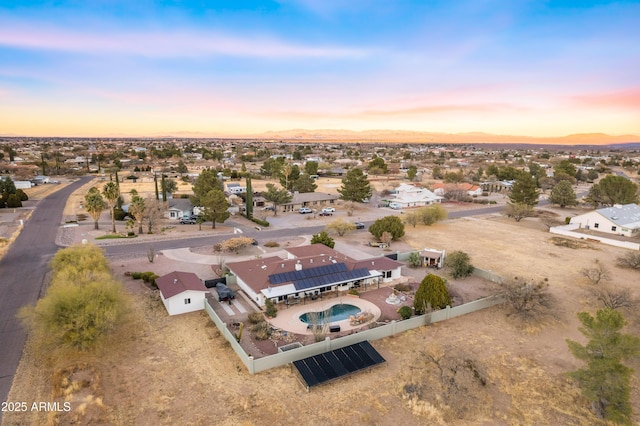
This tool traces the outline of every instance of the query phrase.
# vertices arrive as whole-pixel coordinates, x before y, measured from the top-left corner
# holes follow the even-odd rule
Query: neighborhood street
[[[61,222],[63,210],[68,197],[71,193],[91,179],[87,177],[80,179],[53,193],[38,203],[30,218],[25,221],[24,227],[5,255],[0,261],[0,268],[2,279],[0,283],[0,372],[0,401],[6,401],[23,349],[26,338],[26,332],[16,317],[17,313],[22,306],[34,304],[40,296],[48,269],[48,263],[58,248],[54,242]],[[0,412],[0,422],[2,418],[2,412]]]

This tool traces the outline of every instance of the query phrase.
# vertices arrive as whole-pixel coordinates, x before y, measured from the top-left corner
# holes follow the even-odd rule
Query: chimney
[[[310,264],[314,263],[313,262],[313,258],[310,259]]]
[[[298,261],[295,265],[295,270],[298,271],[302,270],[302,264]]]

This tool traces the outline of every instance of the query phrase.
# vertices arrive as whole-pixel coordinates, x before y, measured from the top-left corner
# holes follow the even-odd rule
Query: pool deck
[[[365,325],[378,319],[381,314],[381,310],[373,303],[356,297],[344,296],[301,305],[295,305],[288,308],[279,310],[276,317],[268,320],[271,325],[280,329],[299,334],[312,335],[311,331],[307,329],[307,323],[302,322],[299,318],[302,314],[309,312],[319,312],[327,309],[334,305],[342,303],[353,305],[359,308],[364,312],[369,312],[373,314],[373,319],[367,323],[355,325],[351,325],[349,319],[330,323],[333,325],[339,325],[342,331],[349,331],[359,329]]]

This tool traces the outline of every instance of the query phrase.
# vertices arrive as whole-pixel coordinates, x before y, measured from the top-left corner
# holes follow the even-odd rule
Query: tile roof
[[[156,279],[156,283],[162,294],[165,299],[169,298],[188,290],[201,291],[207,292],[208,291],[203,282],[198,277],[196,274],[189,272],[183,272],[175,271]]]

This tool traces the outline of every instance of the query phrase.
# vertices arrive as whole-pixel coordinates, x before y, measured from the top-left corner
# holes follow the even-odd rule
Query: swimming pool
[[[327,310],[328,316],[325,320],[324,316],[325,312],[317,312],[320,314],[319,323],[321,324],[326,322],[330,322],[329,323],[348,319],[350,316],[355,315],[362,310],[358,307],[353,305],[347,304],[337,304],[332,306]],[[301,321],[307,324],[311,323],[309,316],[313,312],[308,312],[298,317]]]

